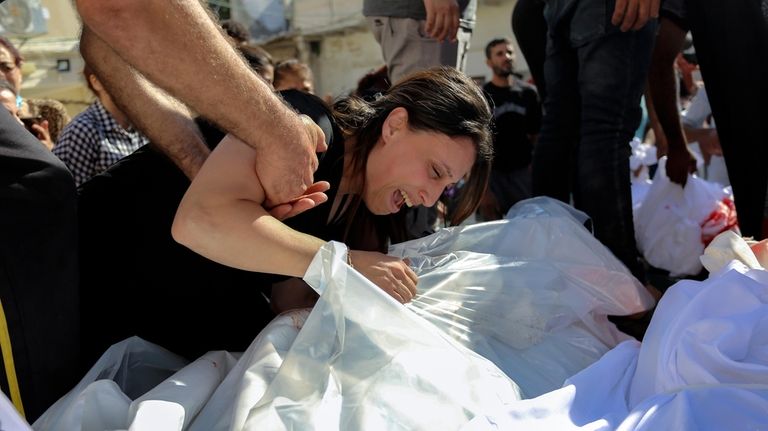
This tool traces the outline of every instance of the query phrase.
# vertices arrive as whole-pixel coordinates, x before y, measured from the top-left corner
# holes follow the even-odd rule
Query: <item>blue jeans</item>
[[[572,194],[574,205],[592,218],[596,237],[614,253],[642,283],[646,281],[644,271],[638,259],[633,225],[629,168],[630,143],[641,116],[640,99],[643,92],[655,37],[656,21],[649,22],[642,30],[623,33],[609,23],[612,6],[602,2],[603,13],[593,10],[587,15],[598,21],[586,41],[578,36],[586,34],[584,28],[574,29],[572,25],[585,26],[584,13],[570,13],[549,27],[544,73],[548,93],[544,103],[545,111],[540,135],[534,150],[532,169],[534,196],[547,195],[569,203]],[[595,37],[595,28],[605,30]]]

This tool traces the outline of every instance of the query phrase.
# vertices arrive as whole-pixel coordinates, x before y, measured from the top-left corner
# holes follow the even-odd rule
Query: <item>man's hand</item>
[[[416,286],[418,282],[418,277],[408,265],[406,261],[377,252],[371,252],[356,250],[349,250],[350,258],[354,267],[367,278],[399,302],[404,304],[411,301],[417,291]]]
[[[670,146],[667,157],[666,170],[667,175],[672,182],[685,186],[687,180],[688,174],[692,173],[696,171],[696,159],[686,146]]]
[[[288,130],[284,130],[285,141],[281,142],[266,143],[258,153],[255,168],[266,194],[265,208],[272,208],[294,200],[298,197],[305,195],[314,184],[313,174],[319,164],[316,152],[323,152],[327,150],[324,134],[321,128],[305,115],[293,118]],[[283,124],[276,127],[285,127]]]
[[[277,219],[282,221],[288,218],[293,217],[305,211],[313,208],[327,201],[328,197],[325,193],[330,187],[329,183],[325,181],[316,182],[306,190],[305,194],[291,201],[268,208],[268,212]]]
[[[440,42],[447,41],[454,42],[458,31],[460,19],[458,2],[455,0],[424,0],[424,4],[426,11],[426,25],[425,30],[428,35]]]
[[[650,18],[658,18],[659,14],[660,0],[616,0],[614,12],[611,21],[613,25],[620,26],[621,30],[625,32],[629,30],[638,30],[645,26]]]

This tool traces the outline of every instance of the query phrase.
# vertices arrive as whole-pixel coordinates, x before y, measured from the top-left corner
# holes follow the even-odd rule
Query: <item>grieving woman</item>
[[[178,208],[171,233],[177,241],[209,259],[240,269],[292,277],[302,277],[316,253],[325,242],[334,240],[346,243],[350,249],[348,260],[357,270],[399,302],[409,302],[416,290],[417,277],[404,260],[385,255],[388,245],[406,239],[405,222],[401,208],[419,205],[433,206],[446,188],[463,179],[464,185],[451,221],[457,224],[474,212],[487,184],[492,155],[489,128],[491,113],[479,87],[463,74],[451,68],[435,68],[414,74],[395,85],[388,92],[369,102],[353,96],[337,101],[327,116],[340,138],[332,140],[315,174],[316,183],[300,198],[290,203],[275,205],[265,202],[265,194],[254,166],[259,153],[230,134],[226,136],[212,153],[190,186]],[[302,296],[302,283],[294,278],[273,285],[273,298],[288,297],[276,310],[311,304],[312,298],[295,299]]]

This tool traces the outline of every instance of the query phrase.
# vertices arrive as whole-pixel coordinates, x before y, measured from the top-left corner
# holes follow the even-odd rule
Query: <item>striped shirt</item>
[[[149,142],[147,138],[139,132],[131,127],[124,129],[103,106],[98,99],[84,111],[76,116],[62,131],[58,140],[53,149],[53,153],[62,160],[72,173],[77,187],[92,177],[104,171],[122,158],[128,155]]]

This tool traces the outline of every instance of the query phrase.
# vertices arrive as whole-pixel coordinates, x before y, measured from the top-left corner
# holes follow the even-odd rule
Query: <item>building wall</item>
[[[21,95],[26,98],[52,98],[63,102],[71,116],[85,109],[92,100],[92,96],[82,77],[83,61],[79,53],[80,21],[71,1],[63,0],[41,0],[42,5],[48,10],[48,33],[30,38],[11,38],[26,60],[22,68],[23,80]]]
[[[358,80],[366,74],[384,64],[379,47],[372,35],[366,28],[356,28],[340,34],[329,35],[319,40],[319,52],[311,53],[309,63],[315,72],[315,84],[318,95],[335,97],[349,93],[356,88]]]

